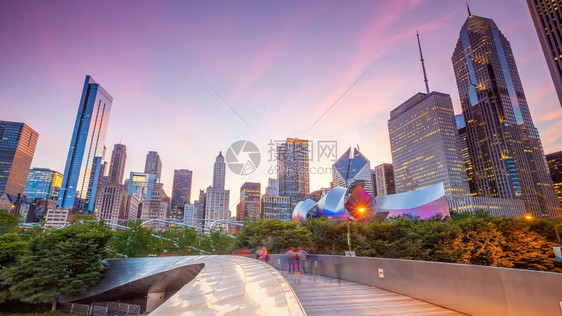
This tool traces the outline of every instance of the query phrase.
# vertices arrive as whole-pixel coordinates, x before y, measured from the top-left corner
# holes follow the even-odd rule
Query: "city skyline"
[[[288,137],[312,140],[338,140],[338,157],[347,148],[357,144],[373,165],[392,162],[386,123],[390,110],[413,94],[425,90],[414,30],[419,29],[431,88],[451,95],[456,114],[460,113],[460,103],[450,59],[459,31],[467,16],[465,4],[434,1],[405,1],[397,3],[359,3],[352,8],[341,4],[320,2],[276,4],[270,7],[250,6],[257,17],[252,17],[229,4],[218,6],[198,4],[193,10],[221,22],[212,27],[200,18],[172,14],[169,22],[158,25],[159,20],[173,9],[184,12],[190,4],[177,4],[157,9],[151,18],[147,13],[151,8],[135,5],[129,27],[112,21],[107,27],[96,21],[90,39],[95,43],[116,43],[132,33],[143,18],[147,18],[144,37],[134,36],[112,50],[97,48],[88,49],[88,55],[80,55],[80,27],[73,31],[66,30],[79,22],[77,17],[61,17],[56,23],[51,19],[63,5],[55,3],[50,9],[7,2],[0,4],[2,16],[13,9],[22,14],[24,20],[33,18],[39,21],[18,29],[11,15],[0,20],[1,37],[13,43],[3,54],[0,64],[8,75],[0,80],[0,104],[4,120],[24,122],[34,127],[41,136],[31,167],[48,168],[62,172],[70,140],[83,77],[89,73],[115,97],[106,142],[108,151],[116,142],[127,146],[128,158],[125,174],[142,170],[147,151],[157,151],[162,159],[162,181],[166,192],[172,192],[173,169],[193,169],[193,190],[203,189],[212,183],[211,167],[217,151],[225,152],[230,144],[240,139],[252,140],[260,149],[263,162],[255,173],[243,177],[227,171],[226,189],[235,190],[244,182],[261,182],[265,188],[269,167],[276,162],[267,162],[269,140],[281,141]],[[556,129],[562,119],[562,112],[525,2],[470,1],[472,13],[493,19],[511,42],[532,115],[539,130],[546,154],[562,150],[562,137]],[[308,132],[309,127],[403,34],[403,38]],[[251,127],[246,126],[175,54],[174,50],[206,80]],[[74,4],[73,8],[80,18],[90,19],[105,6]],[[310,191],[327,186],[333,175],[310,175]],[[132,3],[106,4],[114,11],[102,21],[122,12]],[[29,58],[28,68],[14,67],[20,58]],[[330,167],[333,161],[312,161],[311,166]],[[46,29],[33,36],[29,35],[39,24]],[[37,86],[37,96],[26,93],[29,86]],[[262,23],[268,24],[262,31],[249,31]],[[235,210],[237,196],[232,197],[230,210]],[[219,53],[224,47],[233,47],[226,55]],[[37,71],[34,64],[49,61]],[[42,9],[51,14],[36,16]],[[336,121],[347,128],[334,128]],[[106,38],[103,31],[115,30]],[[91,9],[91,16],[81,13]],[[64,54],[76,54],[70,59]],[[280,35],[272,39],[266,35]],[[402,21],[411,20],[412,26]],[[183,38],[179,33],[187,30]]]

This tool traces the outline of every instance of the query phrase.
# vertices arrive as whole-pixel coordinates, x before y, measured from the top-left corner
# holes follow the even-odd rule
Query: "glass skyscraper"
[[[46,199],[58,199],[60,189],[63,177],[61,173],[50,169],[42,168],[34,168],[29,171],[29,173],[25,187],[24,195],[28,196],[33,199],[35,198]]]
[[[530,12],[546,61],[550,73],[561,105],[562,107],[562,11],[561,1],[545,0],[527,0],[527,2]]]
[[[369,161],[359,150],[355,148],[351,156],[351,148],[349,148],[332,166],[333,185],[348,188],[355,184],[359,184],[374,198],[374,192],[372,178],[372,174]]]
[[[100,175],[104,152],[106,133],[113,99],[111,95],[98,84],[91,76],[87,75],[85,80],[66,163],[62,185],[58,200],[58,207],[64,209],[76,208],[82,210],[93,211],[96,188]]]
[[[27,125],[23,123],[4,121],[0,121],[0,195],[6,193],[12,195],[22,194],[24,191],[39,134]]]
[[[396,193],[412,191],[443,182],[446,195],[469,195],[469,190],[465,168],[461,154],[452,101],[448,94],[433,91],[429,94],[418,93],[392,111],[388,123]]]
[[[174,174],[172,192],[170,217],[175,218],[180,220],[184,218],[184,207],[186,204],[190,204],[190,200],[192,179],[192,171],[185,169],[180,169],[178,170],[174,170]]]
[[[559,203],[556,197],[546,162],[538,131],[533,124],[511,47],[508,41],[491,19],[475,16],[470,13],[462,28],[452,58],[466,129],[467,146],[473,170],[473,186],[478,196],[509,198],[519,198],[524,201],[527,212],[539,217],[556,217],[560,215]]]
[[[309,146],[308,141],[295,138],[287,138],[286,142],[280,144],[277,148],[277,164],[278,168],[277,172],[279,184],[279,195],[283,196],[290,197],[292,207],[296,206],[297,202],[304,200],[308,195],[310,191],[309,172]]]

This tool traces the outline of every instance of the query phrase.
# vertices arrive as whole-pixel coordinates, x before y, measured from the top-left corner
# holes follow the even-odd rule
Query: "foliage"
[[[492,217],[485,211],[477,211],[472,213],[454,213],[449,217],[438,216],[424,220],[407,216],[383,220],[376,218],[368,222],[350,222],[352,250],[359,256],[368,256],[469,264],[539,270],[544,271],[562,272],[562,265],[555,260],[552,248],[556,239],[554,228],[556,222],[546,219],[537,219],[530,221],[524,219]],[[265,245],[273,254],[291,246],[307,246],[310,253],[343,255],[348,248],[347,241],[347,222],[332,222],[322,218],[305,220],[300,228],[287,223],[264,221],[247,222],[239,236],[239,247],[253,249]],[[297,229],[305,229],[299,233],[310,238],[310,242],[295,240],[287,242]]]
[[[209,254],[231,254],[236,245],[237,240],[233,238],[221,230],[213,230],[207,234],[203,234],[199,236],[199,242],[197,246],[200,249],[205,251]]]
[[[151,255],[158,255],[164,252],[166,247],[166,242],[154,236],[154,232],[150,229],[143,227],[141,221],[131,221],[128,225],[129,229],[114,232],[109,244],[112,253],[117,256],[124,257],[145,257]]]
[[[9,233],[11,233],[15,231],[17,226],[19,222],[18,218],[15,217],[11,215],[8,211],[4,210],[0,210],[0,234]]]
[[[29,303],[41,303],[53,300],[53,305],[56,305],[57,298],[63,295],[76,295],[84,292],[101,278],[104,267],[102,261],[107,256],[107,245],[111,236],[111,229],[102,222],[87,222],[81,223],[75,222],[61,229],[45,230],[32,237],[28,246],[28,252],[19,258],[16,264],[3,268],[0,272],[3,285],[8,287],[12,296]]]
[[[258,220],[246,222],[238,236],[239,247],[253,250],[258,248],[265,247],[272,253],[277,253],[290,247],[309,246],[312,240],[311,232],[305,227],[298,227],[296,223],[282,221],[278,219],[267,219],[265,220]]]

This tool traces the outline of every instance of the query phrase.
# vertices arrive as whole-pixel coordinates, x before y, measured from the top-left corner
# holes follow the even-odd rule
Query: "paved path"
[[[299,282],[297,275],[291,275],[283,271],[285,277],[291,284],[308,316],[319,315],[465,315],[454,311],[406,296],[365,285],[323,276],[302,275]]]

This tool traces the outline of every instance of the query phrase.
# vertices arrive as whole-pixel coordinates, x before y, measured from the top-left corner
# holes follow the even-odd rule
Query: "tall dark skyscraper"
[[[278,146],[277,151],[277,163],[278,169],[277,173],[279,182],[279,195],[289,197],[293,208],[298,202],[303,200],[310,194],[309,169],[309,146],[308,141],[295,138],[287,138],[287,141]]]
[[[85,81],[79,105],[66,163],[62,185],[57,205],[61,208],[69,209],[74,207],[78,209],[86,209],[91,212],[93,211],[96,188],[100,175],[104,152],[106,135],[113,97],[95,81],[91,76],[87,75]]]
[[[34,153],[38,139],[39,134],[27,125],[23,123],[4,121],[0,121],[0,195],[6,193],[12,195],[23,194]]]
[[[562,202],[562,151],[559,151],[546,155],[547,162],[550,170],[554,185],[554,188],[559,200]]]
[[[154,174],[157,180],[155,181],[159,182],[161,177],[162,162],[161,161],[160,157],[156,151],[149,151],[149,152],[146,157],[145,169],[144,173],[149,174]]]
[[[122,184],[124,175],[125,165],[127,156],[126,151],[126,146],[122,144],[115,144],[112,154],[109,170],[108,178],[111,183],[117,183]]]
[[[466,124],[467,144],[473,169],[475,192],[480,196],[523,199],[527,212],[539,217],[556,217],[560,216],[559,203],[555,195],[538,132],[533,124],[511,47],[508,41],[491,19],[472,15],[469,10],[469,16],[460,31],[460,36],[453,54],[452,58],[464,119]]]
[[[184,205],[190,203],[191,188],[192,180],[192,171],[185,169],[181,169],[177,170],[174,170],[173,184],[171,201],[171,205],[170,218],[183,219],[184,211]]]
[[[546,61],[550,73],[561,105],[562,107],[562,11],[561,2],[558,0],[527,0],[527,2],[530,12]]]

